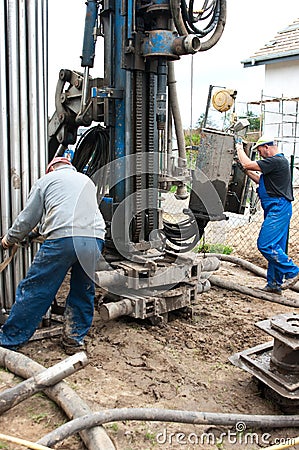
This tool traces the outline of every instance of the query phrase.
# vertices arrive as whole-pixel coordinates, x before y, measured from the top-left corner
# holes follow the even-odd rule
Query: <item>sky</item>
[[[243,102],[260,99],[264,81],[264,66],[244,68],[241,61],[248,58],[276,35],[281,30],[290,24],[299,17],[299,0],[285,0],[281,2],[270,0],[227,0],[227,18],[224,32],[218,43],[211,49],[206,52],[199,52],[193,56],[187,55],[175,62],[178,97],[184,128],[193,128],[199,117],[205,110],[209,88],[210,85],[224,87],[237,90],[236,112],[241,112]],[[84,0],[49,0],[49,116],[54,112],[54,97],[59,70],[63,68],[81,71],[81,58],[86,5]],[[99,42],[96,49],[95,67],[90,72],[91,76],[96,77],[103,75],[102,55]],[[200,7],[204,0],[197,0]]]

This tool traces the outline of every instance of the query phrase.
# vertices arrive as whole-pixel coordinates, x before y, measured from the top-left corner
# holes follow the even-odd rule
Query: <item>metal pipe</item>
[[[21,198],[21,173],[20,142],[20,86],[19,81],[22,74],[20,73],[19,56],[20,49],[19,46],[19,19],[18,21],[19,12],[18,3],[14,0],[8,0],[7,5],[7,24],[9,33],[8,44],[8,73],[9,85],[8,89],[9,93],[9,120],[10,156],[10,169],[9,173],[11,178],[10,180],[11,184],[11,221],[13,222],[19,213],[22,207]],[[15,257],[13,262],[15,283],[16,285],[24,275],[20,251]]]
[[[168,97],[169,99],[168,104],[167,125],[167,161],[166,172],[168,176],[172,176],[172,152],[173,148],[172,143],[172,128],[173,130],[172,123],[173,118],[172,114],[170,101],[169,84],[168,87]]]
[[[40,144],[38,156],[39,158],[39,176],[44,175],[46,166],[47,155],[48,147],[47,143],[48,131],[48,0],[39,0],[38,5],[37,27],[38,33],[38,41],[42,43],[38,47],[38,64],[40,69],[38,73],[38,87],[39,93],[38,97],[39,107],[39,121],[38,119],[40,138]]]
[[[22,207],[24,206],[26,201],[29,190],[29,143],[28,122],[29,124],[28,115],[28,100],[27,79],[26,75],[28,72],[26,39],[27,34],[26,25],[26,7],[25,0],[20,0],[19,5],[19,47],[20,75],[20,129],[21,156],[22,192]]]
[[[38,157],[39,153],[40,139],[38,121],[38,98],[39,94],[38,89],[38,78],[37,80],[38,71],[42,69],[37,65],[38,58],[37,45],[41,45],[37,41],[38,37],[36,23],[36,0],[27,0],[27,6],[28,28],[30,31],[28,34],[28,58],[29,64],[28,77],[29,109],[29,114],[30,120],[29,125],[30,147],[30,182],[31,186],[39,177],[39,164]]]
[[[0,414],[10,409],[30,397],[36,393],[41,391],[46,387],[53,386],[65,378],[86,366],[88,364],[88,360],[87,356],[84,352],[80,352],[60,362],[38,374],[20,383],[19,384],[0,393]]]
[[[27,52],[26,40],[27,36],[26,21],[26,5],[25,0],[20,0],[19,5],[19,44],[20,54],[19,58],[20,72],[20,138],[21,168],[21,192],[22,208],[25,205],[29,191],[30,181],[29,158],[29,135],[28,130],[29,126],[28,101],[27,79],[26,74],[28,73]],[[31,262],[31,256],[29,251],[23,251],[24,270],[27,271]]]
[[[58,406],[63,409],[68,418],[72,418],[82,416],[92,412],[86,403],[63,381],[60,381],[57,385],[50,387],[44,389],[44,393],[52,400],[55,401]],[[28,378],[36,375],[45,370],[45,368],[28,357],[20,353],[15,352],[0,347],[0,366],[4,367],[11,372],[23,378]],[[115,447],[109,437],[106,433],[104,428],[99,426],[80,432],[81,437],[88,450],[97,450],[101,449],[110,450],[115,450]]]
[[[185,140],[182,123],[177,94],[174,67],[174,63],[169,61],[168,66],[168,76],[169,98],[174,122],[179,154],[178,167],[186,167],[186,155]]]
[[[200,47],[200,42],[199,38],[195,35],[190,34],[186,36],[181,36],[174,39],[173,44],[173,49],[175,54],[180,55],[193,54],[199,51]]]
[[[29,109],[28,113],[29,117],[28,127],[29,139],[29,153],[28,158],[29,162],[30,186],[45,172],[47,149],[48,106],[48,73],[47,69],[48,65],[48,0],[28,0],[25,2],[28,22],[28,28],[29,32],[27,38],[28,67],[27,88],[29,103]],[[35,244],[29,248],[29,257],[30,263],[39,245]],[[24,194],[28,196],[28,191]]]
[[[10,199],[9,172],[10,168],[9,163],[9,141],[7,133],[8,127],[8,86],[6,69],[7,71],[7,35],[8,37],[6,19],[6,2],[0,2],[0,141],[1,161],[0,170],[1,222],[1,236],[6,232],[10,225]],[[10,265],[1,276],[1,282],[3,286],[0,293],[3,293],[3,297],[0,301],[2,307],[8,310],[11,306],[13,301],[13,291],[12,268]],[[3,259],[3,253],[1,250],[2,257]]]
[[[5,0],[0,6],[0,138],[2,160],[0,170],[1,202],[1,234],[5,233],[24,205],[30,188],[45,169],[45,164],[47,145],[47,124],[48,120],[47,105],[47,0]],[[16,255],[13,262],[0,277],[0,281],[5,291],[5,299],[1,301],[1,306],[7,310],[12,306],[16,286],[31,263],[32,255],[29,250],[23,250]]]
[[[117,270],[100,270],[95,272],[95,281],[97,285],[105,289],[108,289],[113,287],[114,286],[120,286],[120,285],[125,283],[126,278],[123,271]]]
[[[127,316],[132,314],[134,310],[134,308],[130,299],[124,299],[122,300],[117,302],[113,302],[105,304],[102,304],[99,309],[99,314],[101,318],[105,321],[113,320],[117,318],[122,316],[127,315]]]
[[[89,67],[85,67],[84,70],[83,82],[82,93],[82,98],[80,111],[78,115],[81,115],[84,111],[88,102],[89,96]]]

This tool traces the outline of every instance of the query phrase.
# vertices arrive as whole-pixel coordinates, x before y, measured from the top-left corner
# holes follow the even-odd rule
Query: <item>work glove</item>
[[[14,245],[14,243],[10,243],[8,240],[7,235],[4,235],[2,238],[1,243],[1,247],[5,250]]]
[[[235,144],[242,144],[243,141],[241,137],[237,136],[234,137]]]

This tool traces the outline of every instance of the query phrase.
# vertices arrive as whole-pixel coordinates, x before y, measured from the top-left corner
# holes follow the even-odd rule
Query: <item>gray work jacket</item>
[[[90,178],[83,174],[76,171],[75,167],[68,165],[64,165],[38,179],[33,186],[31,190],[25,207],[20,213],[7,233],[7,239],[9,243],[15,243],[21,241],[39,223],[39,232],[46,239],[53,239],[76,236],[94,237],[104,239],[105,231],[105,223],[98,207],[96,195],[96,187]]]

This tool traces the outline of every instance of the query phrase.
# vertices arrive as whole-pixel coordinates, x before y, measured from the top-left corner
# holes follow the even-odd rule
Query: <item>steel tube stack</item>
[[[46,162],[48,113],[47,108],[47,52],[48,33],[47,18],[48,0],[4,0],[0,5],[0,140],[1,163],[0,168],[1,204],[1,236],[5,233],[25,204],[31,186],[44,171]],[[34,251],[30,248],[19,250],[12,263],[0,275],[0,308],[9,311],[13,303],[17,284],[24,275],[30,264]],[[1,260],[8,256],[9,251],[1,251]]]

